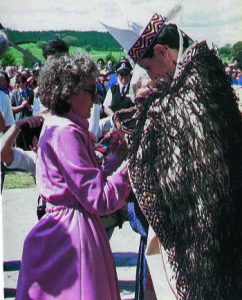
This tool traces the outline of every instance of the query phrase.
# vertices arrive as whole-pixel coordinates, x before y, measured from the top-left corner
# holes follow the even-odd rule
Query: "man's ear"
[[[160,54],[164,56],[167,50],[167,46],[165,45],[160,44],[156,44],[153,49],[154,51],[154,53],[155,55]]]

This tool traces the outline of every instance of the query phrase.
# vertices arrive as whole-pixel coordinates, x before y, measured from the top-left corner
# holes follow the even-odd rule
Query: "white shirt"
[[[10,126],[14,124],[15,120],[14,121],[13,113],[11,105],[9,96],[7,94],[0,90],[0,111],[4,119],[5,123],[6,126]],[[0,138],[2,137],[3,133],[4,132],[0,132]]]
[[[112,99],[112,95],[111,88],[109,88],[106,95],[103,105],[105,107],[110,107],[111,105]],[[126,85],[123,85],[121,82],[118,82],[119,88],[121,92],[123,87],[124,86],[125,86],[124,92],[125,90],[125,93],[128,87],[128,84]],[[129,96],[128,94],[125,96]]]
[[[10,126],[14,124],[14,119],[11,105],[9,96],[7,94],[0,90],[0,111],[5,121],[6,126]]]
[[[18,169],[30,172],[35,178],[36,166],[36,158],[37,156],[35,152],[33,151],[24,151],[23,149],[19,148],[15,147],[17,148],[13,148],[13,162],[10,164],[9,165],[5,164],[8,169]]]

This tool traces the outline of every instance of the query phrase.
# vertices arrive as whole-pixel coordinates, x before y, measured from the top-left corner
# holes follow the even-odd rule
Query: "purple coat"
[[[37,172],[36,176],[38,189],[41,195],[47,202],[47,213],[30,232],[25,240],[24,245],[22,262],[17,289],[17,300],[39,299],[44,300],[98,300],[102,299],[109,300],[120,299],[115,268],[109,242],[105,231],[100,219],[101,215],[109,214],[123,206],[130,190],[127,172],[123,171],[112,173],[121,162],[118,158],[114,159],[103,169],[98,164],[88,130],[88,122],[68,112],[65,117],[52,116],[45,122],[40,139],[37,160]]]

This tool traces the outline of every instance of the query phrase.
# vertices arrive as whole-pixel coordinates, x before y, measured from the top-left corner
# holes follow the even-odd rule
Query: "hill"
[[[87,45],[94,49],[100,50],[111,51],[121,51],[121,46],[117,42],[108,32],[86,31],[82,32],[78,31],[27,31],[23,32],[9,29],[6,29],[5,31],[10,41],[11,41],[17,44],[31,43],[35,43],[57,38],[64,39],[64,40],[72,38],[72,40],[75,40],[75,46],[80,47],[86,47]]]

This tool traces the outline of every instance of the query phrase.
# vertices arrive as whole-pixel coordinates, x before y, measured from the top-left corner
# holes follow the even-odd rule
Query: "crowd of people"
[[[226,64],[225,67],[226,74],[228,74],[231,80],[231,84],[237,86],[242,86],[242,66],[240,62],[236,57],[231,64]]]
[[[160,15],[154,14],[142,32],[121,33],[122,29],[106,26],[108,30],[126,50],[130,58],[123,57],[115,64],[100,57],[96,62],[86,53],[69,54],[69,47],[60,39],[47,41],[43,48],[45,64],[32,69],[8,67],[0,71],[0,105],[2,186],[4,182],[4,169],[22,169],[31,172],[35,177],[40,196],[37,211],[39,221],[25,238],[16,296],[16,300],[39,299],[58,299],[111,300],[120,299],[116,272],[108,239],[117,223],[105,227],[104,218],[112,215],[126,207],[126,213],[132,227],[141,236],[136,278],[135,300],[158,299],[240,299],[242,294],[242,247],[241,222],[242,206],[240,202],[242,189],[242,125],[238,102],[233,86],[241,86],[241,66],[236,58],[231,65],[224,66],[214,50],[209,49],[205,41],[194,42],[174,24],[170,24]]]

